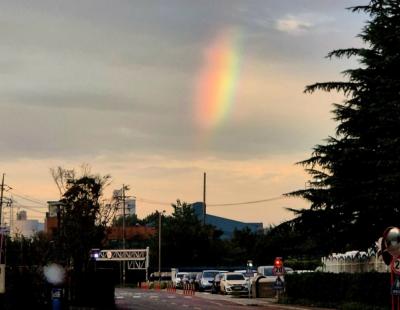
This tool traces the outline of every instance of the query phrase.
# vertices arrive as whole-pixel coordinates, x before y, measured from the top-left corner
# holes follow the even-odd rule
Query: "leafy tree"
[[[258,246],[260,238],[263,236],[261,233],[253,232],[248,227],[240,230],[235,229],[232,238],[225,241],[229,249],[225,252],[224,259],[227,265],[233,265],[238,266],[247,264],[247,260],[252,260],[257,264],[256,257],[258,256],[257,253],[259,250]]]
[[[174,266],[178,267],[189,266],[214,265],[219,263],[223,257],[222,248],[222,243],[220,239],[222,232],[210,225],[203,225],[201,220],[197,217],[189,204],[178,200],[177,203],[172,205],[174,210],[171,216],[162,215],[162,227],[161,231],[162,237],[162,266]],[[151,253],[152,257],[150,261],[153,265],[153,267],[157,267],[158,257],[158,233],[150,242]],[[158,221],[160,213],[156,212],[146,217],[144,221],[147,225],[156,226],[159,233]]]
[[[62,244],[62,252],[68,263],[72,263],[73,267],[76,272],[84,271],[89,260],[90,249],[95,248],[99,248],[104,237],[104,231],[105,227],[104,222],[101,217],[101,199],[104,187],[108,184],[110,177],[97,175],[86,174],[78,178],[68,179],[66,183],[66,190],[63,194],[61,201],[64,205],[61,209],[61,227],[60,244]]]
[[[125,218],[125,223],[126,227],[131,226],[143,225],[144,223],[143,221],[138,218],[136,214],[130,214],[132,215],[127,215]],[[118,227],[122,227],[123,225],[123,218],[121,215],[113,220],[112,225]]]
[[[305,92],[312,93],[317,90],[330,91],[342,91],[346,96],[345,102],[334,104],[333,112],[338,123],[335,136],[328,137],[325,144],[316,145],[310,158],[301,162],[311,176],[310,188],[293,192],[288,195],[301,196],[311,202],[311,210],[300,210],[294,224],[297,230],[305,233],[326,251],[365,248],[371,245],[382,233],[387,226],[397,225],[400,212],[400,99],[399,95],[400,83],[399,71],[400,67],[400,6],[398,0],[371,0],[368,5],[349,8],[354,12],[363,12],[369,15],[370,19],[359,36],[365,42],[365,47],[334,50],[328,54],[328,58],[357,57],[360,64],[358,68],[346,70],[344,74],[346,81],[336,82],[317,83],[306,87]]]

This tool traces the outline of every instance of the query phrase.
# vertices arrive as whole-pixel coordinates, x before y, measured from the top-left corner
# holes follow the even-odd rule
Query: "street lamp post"
[[[158,212],[159,217],[158,222],[159,229],[158,233],[159,239],[158,237],[159,247],[158,264],[159,280],[159,284],[161,288],[161,242],[162,222],[162,214],[165,213],[165,210],[161,212]]]

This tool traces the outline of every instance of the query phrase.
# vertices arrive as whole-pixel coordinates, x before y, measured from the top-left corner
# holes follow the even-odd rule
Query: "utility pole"
[[[12,234],[14,227],[14,219],[13,212],[14,214],[13,209],[13,196],[11,196],[10,202],[9,206],[10,204],[10,234]]]
[[[122,221],[123,227],[123,249],[125,250],[126,245],[125,242],[125,186],[123,183],[122,190],[122,195],[123,213],[123,217]],[[123,267],[123,286],[125,286],[126,276],[126,262],[124,261],[122,261]]]
[[[3,253],[3,243],[5,243],[4,232],[2,229],[2,210],[3,202],[4,182],[4,178],[5,174],[3,172],[2,179],[0,193],[0,293],[5,293],[5,269],[6,271],[5,264],[5,250]],[[3,261],[4,259],[4,263],[3,265]]]
[[[123,227],[123,249],[125,249],[125,186],[123,183],[122,190],[122,196],[123,212],[123,217],[122,221]]]
[[[3,200],[4,184],[4,179],[5,175],[3,172],[2,176],[2,180],[0,192],[0,227],[2,227],[2,212]]]
[[[203,180],[203,225],[205,225],[206,221],[206,174],[204,171]]]
[[[161,216],[162,216],[161,212],[158,212],[159,217],[158,221],[159,229],[158,239],[159,243],[159,249],[158,262],[159,280],[159,284],[161,288],[161,229]]]

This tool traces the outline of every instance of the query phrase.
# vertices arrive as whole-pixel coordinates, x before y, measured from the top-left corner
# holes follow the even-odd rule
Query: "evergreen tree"
[[[311,177],[309,188],[288,194],[303,197],[311,202],[311,209],[298,211],[296,226],[299,230],[307,228],[310,237],[315,236],[323,240],[326,251],[366,248],[379,238],[386,227],[399,224],[400,220],[400,69],[400,2],[396,0],[371,0],[368,5],[349,8],[354,12],[365,12],[371,17],[359,36],[365,44],[365,48],[352,48],[335,50],[329,53],[327,57],[358,57],[360,68],[346,70],[344,74],[348,81],[317,83],[306,87],[305,92],[312,93],[317,90],[330,91],[343,91],[347,98],[342,104],[334,104],[333,112],[338,123],[335,136],[328,138],[325,144],[316,145],[310,158],[300,163],[305,166]]]

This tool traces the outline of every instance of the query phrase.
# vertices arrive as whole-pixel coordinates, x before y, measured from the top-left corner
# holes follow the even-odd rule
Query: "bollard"
[[[195,288],[194,284],[184,284],[183,287],[183,294],[186,295],[195,295]]]
[[[169,282],[167,285],[167,290],[168,292],[172,292],[172,293],[176,292],[176,288],[173,282]]]

